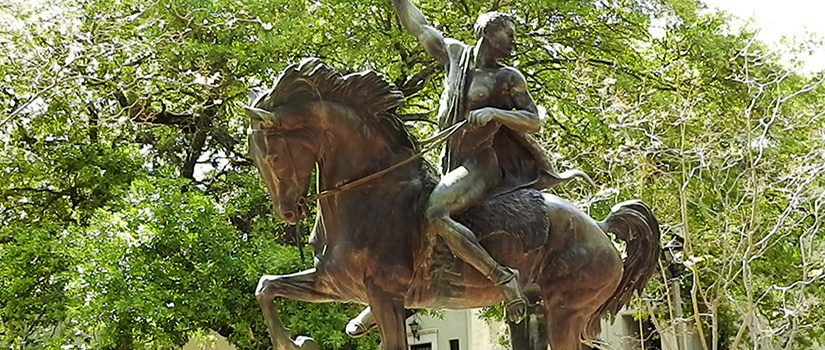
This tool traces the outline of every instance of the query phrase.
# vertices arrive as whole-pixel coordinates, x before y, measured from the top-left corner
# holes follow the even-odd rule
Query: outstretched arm
[[[409,33],[416,37],[422,44],[426,52],[438,61],[443,65],[449,64],[449,59],[445,42],[441,32],[429,25],[422,12],[417,8],[408,0],[391,0],[403,28]]]

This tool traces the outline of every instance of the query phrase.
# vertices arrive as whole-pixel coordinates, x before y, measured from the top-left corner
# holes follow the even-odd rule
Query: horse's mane
[[[416,148],[415,141],[407,131],[400,119],[386,111],[392,108],[402,106],[405,100],[402,92],[396,89],[395,85],[386,81],[382,75],[373,71],[368,71],[343,75],[317,58],[307,58],[296,64],[290,65],[276,78],[272,89],[251,103],[252,107],[270,111],[278,107],[311,101],[327,101],[339,103],[361,112],[362,117],[375,117],[382,128],[388,132],[388,136],[408,148]]]
[[[276,79],[273,87],[267,95],[262,97],[253,107],[269,110],[275,107],[301,102],[322,100],[337,102],[364,111],[373,115],[404,104],[404,96],[400,91],[396,90],[394,85],[384,80],[382,76],[373,71],[349,74],[345,76],[316,58],[306,58],[299,63],[288,66]]]

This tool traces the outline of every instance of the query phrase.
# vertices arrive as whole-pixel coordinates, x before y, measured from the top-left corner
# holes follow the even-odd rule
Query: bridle
[[[462,120],[439,132],[427,139],[420,141],[419,145],[423,146],[419,151],[407,158],[395,164],[384,169],[353,181],[347,182],[322,191],[309,197],[303,196],[298,199],[298,204],[301,208],[302,213],[306,214],[306,206],[307,202],[315,201],[329,197],[338,194],[369,182],[389,173],[422,157],[426,153],[440,145],[456,133],[466,125],[466,120]],[[283,137],[278,137],[284,143],[291,165],[294,165],[292,154],[289,150],[288,145],[283,141]],[[252,133],[259,133],[268,134],[270,130],[260,129],[254,129]]]
[[[293,153],[285,139],[283,132],[279,130],[263,129],[253,129],[251,134],[270,136],[274,135],[277,141],[283,148],[286,152],[285,160],[289,162],[288,166],[291,171],[290,180],[295,183],[298,184],[297,175],[295,169],[295,163]],[[302,195],[298,200],[298,204],[302,215],[305,215],[307,211],[305,198]],[[277,173],[273,175],[277,178]],[[268,142],[267,143],[267,147],[269,147]]]
[[[424,146],[418,152],[407,158],[389,167],[359,179],[341,184],[308,197],[304,201],[316,201],[345,191],[364,184],[389,173],[421,157],[426,153],[440,145],[453,135],[467,123],[465,119],[441,131],[429,138],[419,142],[419,144]]]

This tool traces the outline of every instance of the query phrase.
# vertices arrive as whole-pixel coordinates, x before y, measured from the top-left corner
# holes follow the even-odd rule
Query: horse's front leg
[[[289,332],[283,325],[273,302],[275,297],[283,297],[294,300],[316,303],[336,301],[338,299],[333,295],[316,289],[316,271],[314,268],[293,274],[280,276],[272,275],[266,275],[260,278],[255,294],[268,327],[271,341],[276,350],[314,350],[319,348],[311,338],[305,337],[298,337],[295,342],[291,340]]]
[[[383,350],[407,350],[407,341],[405,324],[406,314],[404,308],[404,302],[401,296],[381,291],[368,287],[368,301],[373,313],[373,316],[380,332]]]

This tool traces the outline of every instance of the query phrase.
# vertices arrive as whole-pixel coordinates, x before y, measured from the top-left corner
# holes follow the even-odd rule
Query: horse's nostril
[[[294,211],[287,211],[282,214],[284,220],[288,222],[290,222],[294,221],[295,215],[296,215]]]

